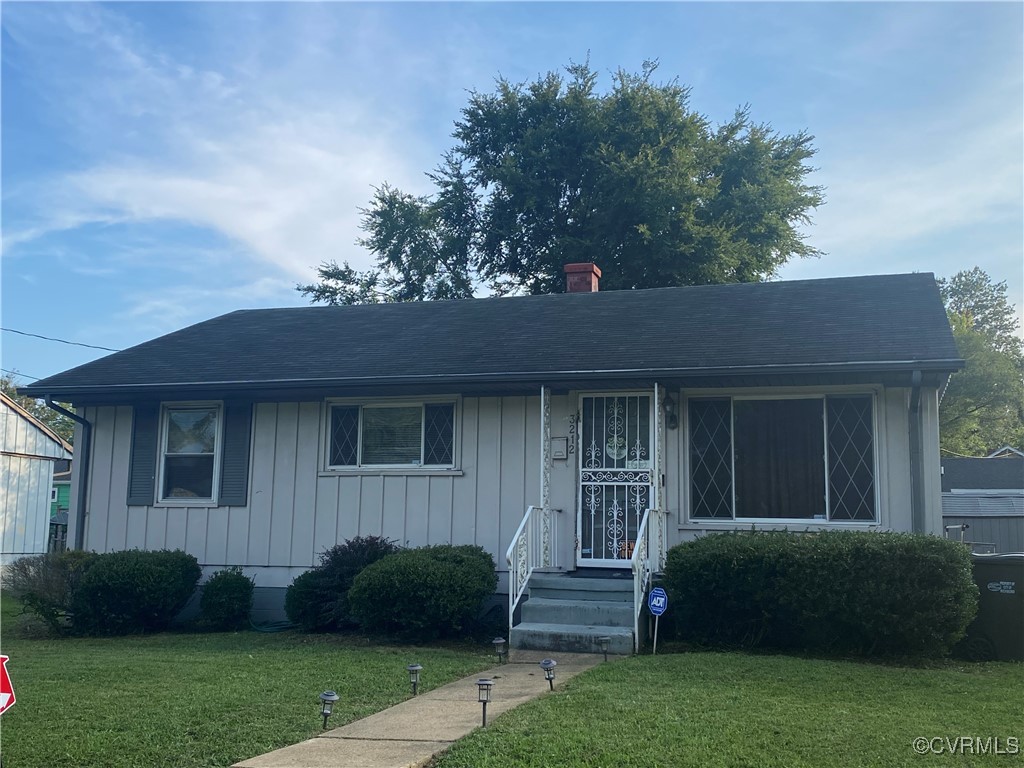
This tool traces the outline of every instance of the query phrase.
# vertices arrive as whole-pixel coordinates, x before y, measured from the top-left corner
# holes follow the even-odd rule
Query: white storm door
[[[627,567],[636,541],[637,530],[652,499],[654,428],[652,413],[652,395],[644,393],[581,395],[578,450],[580,487],[577,521],[577,564],[581,566]]]

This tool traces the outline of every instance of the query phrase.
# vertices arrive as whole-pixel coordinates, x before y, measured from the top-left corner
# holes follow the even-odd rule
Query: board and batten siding
[[[128,406],[89,408],[83,413],[94,425],[94,450],[90,474],[86,548],[97,550],[180,548],[196,556],[209,572],[228,565],[243,565],[261,587],[281,588],[315,563],[321,551],[355,536],[384,536],[406,546],[447,543],[480,545],[494,556],[499,573],[499,592],[506,589],[505,552],[527,506],[540,504],[540,403],[538,397],[464,397],[457,408],[457,470],[325,471],[325,402],[256,403],[253,412],[248,502],[247,506],[127,505],[133,410]],[[875,410],[879,522],[846,526],[866,529],[908,531],[912,529],[908,408],[909,388],[878,388]],[[661,503],[668,514],[669,546],[709,531],[747,529],[749,522],[689,521],[685,451],[687,426],[684,392],[673,391],[681,413],[679,428],[665,431],[665,480]],[[552,462],[550,496],[556,532],[555,567],[574,568],[578,457],[574,452],[565,460]],[[922,397],[927,532],[938,535],[942,532],[938,450],[937,394],[929,389]],[[578,402],[578,393],[551,397],[551,438],[568,437]],[[816,529],[835,527],[835,523],[789,522],[757,526]],[[77,474],[71,497],[77,498]]]
[[[324,402],[256,403],[253,409],[253,431],[249,493],[247,506],[127,505],[127,493],[133,411],[129,406],[86,408],[83,414],[94,426],[94,449],[90,469],[85,548],[101,552],[129,549],[182,549],[194,555],[207,570],[238,564],[257,577],[257,587],[283,587],[315,563],[321,551],[355,536],[384,536],[406,546],[447,543],[480,545],[494,556],[500,574],[506,570],[504,553],[528,505],[539,503],[539,452],[540,418],[538,397],[465,397],[457,409],[457,469],[453,471],[325,471]]]
[[[50,498],[55,460],[70,458],[70,454],[57,442],[5,402],[0,402],[0,517],[0,565],[22,556],[45,553],[47,549],[50,517]]]

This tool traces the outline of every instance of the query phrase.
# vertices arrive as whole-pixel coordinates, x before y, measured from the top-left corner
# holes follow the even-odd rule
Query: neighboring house
[[[72,447],[47,426],[5,394],[0,393],[0,502],[0,566],[23,556],[47,553],[50,519],[50,512],[55,462],[71,458]]]
[[[73,403],[91,431],[92,458],[74,462],[70,535],[90,550],[182,548],[194,554],[207,570],[238,564],[255,577],[261,606],[280,608],[284,588],[328,547],[358,535],[381,535],[410,546],[447,542],[479,545],[493,554],[516,620],[520,595],[530,595],[512,639],[519,645],[592,649],[593,632],[613,634],[613,649],[633,646],[643,592],[670,545],[711,531],[852,529],[941,532],[937,396],[951,373],[962,367],[933,275],[917,274],[597,293],[598,268],[569,264],[567,294],[417,303],[240,311],[218,317],[33,384],[24,391]],[[566,581],[566,574],[620,576]],[[601,605],[572,606],[589,595]]]
[[[50,521],[48,551],[55,552],[63,552],[66,547],[69,508],[70,504],[71,459],[57,461],[54,468],[53,486],[51,492]]]
[[[986,458],[942,458],[942,497],[943,519],[947,537],[961,539],[970,544],[975,552],[1024,553],[1024,457],[1009,453],[1008,457]]]

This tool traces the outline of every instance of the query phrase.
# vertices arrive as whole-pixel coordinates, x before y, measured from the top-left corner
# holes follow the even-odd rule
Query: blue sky
[[[489,90],[497,74],[521,81],[588,57],[607,85],[615,68],[638,71],[645,59],[660,59],[659,77],[691,85],[691,106],[718,124],[747,102],[754,118],[787,133],[805,129],[816,136],[815,183],[826,186],[828,202],[816,212],[807,236],[827,256],[788,264],[781,279],[914,271],[948,275],[977,264],[1007,284],[1018,308],[1024,304],[1024,10],[1020,3],[701,3],[444,4],[2,3],[2,326],[119,349],[234,309],[305,304],[293,285],[313,278],[312,267],[328,258],[368,267],[373,257],[357,246],[359,209],[384,180],[416,194],[431,191],[425,176],[451,144],[450,132],[469,89]],[[2,368],[41,378],[100,356],[103,352],[2,333]]]

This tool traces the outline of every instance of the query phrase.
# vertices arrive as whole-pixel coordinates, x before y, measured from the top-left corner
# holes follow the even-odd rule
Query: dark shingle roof
[[[478,381],[521,380],[569,373],[583,378],[637,371],[662,376],[673,373],[771,369],[776,371],[833,368],[884,370],[918,368],[950,372],[961,366],[933,276],[929,273],[779,282],[344,307],[312,307],[238,311],[206,321],[38,382],[25,389],[31,393],[82,394],[115,388],[126,391],[204,384],[215,386],[288,386],[301,382],[424,382],[449,376]]]
[[[942,491],[948,491],[955,489],[994,489],[998,490],[1017,489],[1024,489],[1024,458],[1017,457],[1009,458],[965,458],[954,457],[942,459]]]

